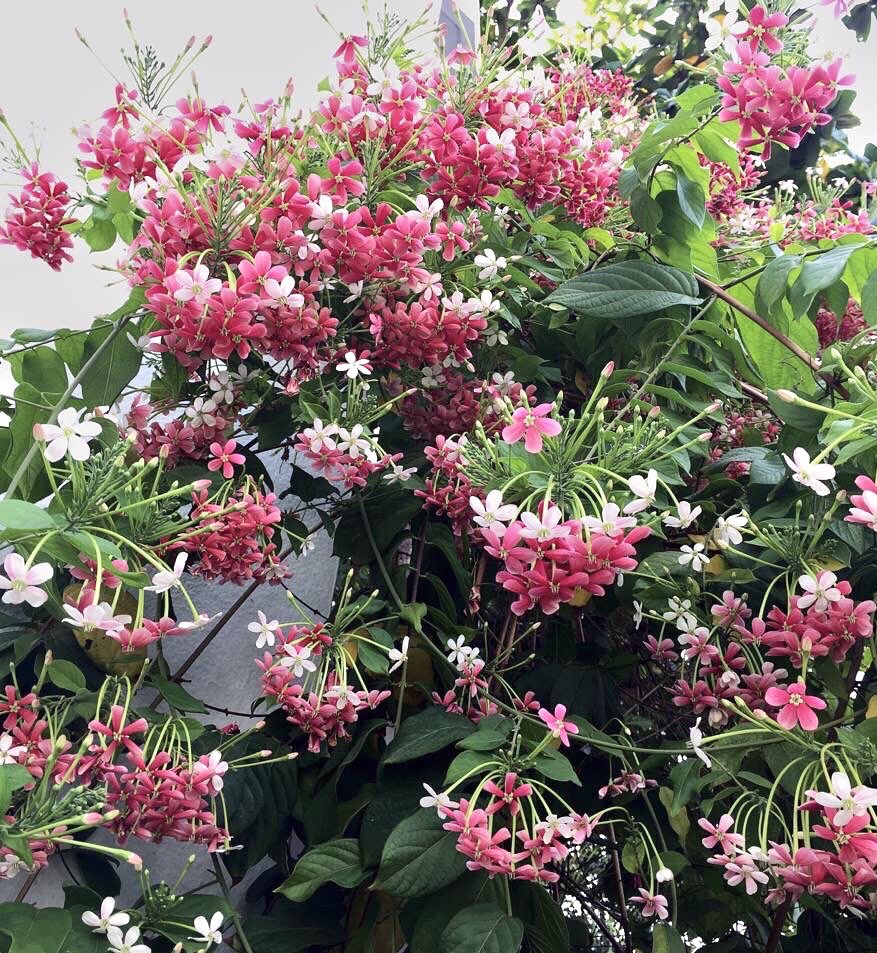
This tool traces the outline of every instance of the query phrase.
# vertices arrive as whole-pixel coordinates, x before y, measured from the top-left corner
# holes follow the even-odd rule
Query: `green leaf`
[[[541,774],[553,780],[561,782],[570,782],[577,785],[581,783],[570,762],[562,753],[547,748],[536,759],[534,766]]]
[[[798,277],[793,284],[789,292],[789,298],[794,316],[800,317],[807,313],[817,293],[830,286],[841,277],[850,257],[861,246],[854,244],[836,246],[818,257],[806,260]]]
[[[489,752],[473,750],[464,750],[454,758],[447,770],[444,782],[445,786],[455,784],[470,773],[475,773],[478,768],[491,762],[498,765],[495,758]]]
[[[702,227],[706,217],[706,201],[704,191],[700,184],[690,179],[682,171],[677,170],[677,197],[680,208],[685,218],[698,228]]]
[[[667,924],[659,923],[653,927],[652,942],[652,953],[686,953],[686,948],[682,938],[675,928]]]
[[[304,906],[282,900],[273,906],[270,915],[249,917],[244,922],[244,928],[253,953],[299,953],[310,948],[328,949],[337,944],[345,942],[345,931],[340,921],[340,910],[321,907],[312,901]]]
[[[861,303],[864,320],[872,327],[877,325],[877,269],[868,278],[862,290],[861,299]]]
[[[7,902],[0,904],[0,933],[12,939],[7,953],[103,953],[106,949],[106,937],[94,934],[67,910],[58,908],[38,908],[28,904]]]
[[[82,381],[82,395],[87,404],[94,407],[113,404],[124,387],[138,374],[142,360],[142,354],[129,339],[124,328],[101,353]],[[87,362],[95,353],[99,347],[113,331],[112,323],[136,312],[143,305],[144,295],[140,287],[134,289],[126,302],[112,314],[108,316],[107,322],[93,329],[86,338],[83,350],[83,363]]]
[[[48,676],[51,682],[57,686],[73,693],[77,693],[86,687],[85,677],[76,665],[68,661],[55,658],[48,667]]]
[[[0,527],[7,530],[20,531],[36,531],[58,529],[57,525],[53,517],[44,509],[22,500],[11,499],[9,500],[0,500]]]
[[[561,303],[573,310],[590,316],[619,320],[638,315],[652,313],[676,305],[699,305],[702,299],[698,296],[698,286],[694,277],[673,267],[645,261],[633,260],[602,267],[566,282],[544,300]]]
[[[154,686],[162,697],[174,708],[183,712],[194,712],[204,714],[209,712],[202,701],[190,694],[187,690],[177,683],[157,675],[152,675],[149,682]]]
[[[362,867],[358,840],[350,838],[326,842],[318,846],[304,854],[298,861],[292,874],[277,890],[291,901],[300,902],[309,899],[316,890],[327,882],[331,882],[347,888],[352,888],[359,884],[368,874]]]
[[[466,858],[456,848],[457,836],[451,832],[443,830],[442,821],[433,810],[423,809],[403,820],[391,833],[384,847],[375,888],[404,898],[425,896],[455,881],[466,869]]]
[[[515,880],[511,885],[513,908],[517,916],[523,921],[525,938],[532,953],[568,953],[570,945],[569,929],[561,907],[541,884]]]
[[[767,315],[771,314],[776,304],[785,295],[789,275],[801,262],[800,256],[787,254],[773,259],[759,276],[755,292],[755,309],[758,313]]]
[[[633,191],[630,198],[630,212],[635,222],[646,232],[652,234],[656,233],[660,224],[663,212],[661,206],[649,193],[646,188],[640,186]]]
[[[476,729],[469,720],[462,715],[447,712],[437,706],[433,706],[403,721],[398,734],[388,747],[382,759],[382,764],[396,764],[406,762],[440,750],[472,734]]]
[[[13,793],[28,784],[32,783],[35,779],[25,767],[15,764],[1,764],[0,769],[0,815],[6,815]]]
[[[675,765],[669,774],[674,794],[673,800],[668,813],[675,815],[688,803],[699,786],[701,761],[695,757],[691,757]]]
[[[517,918],[511,917],[494,904],[484,903],[463,909],[452,918],[442,933],[439,943],[439,953],[516,953],[520,948],[523,937],[523,924]]]
[[[67,372],[64,362],[59,354],[54,348],[47,346],[11,354],[8,359],[15,379],[21,383],[26,383],[34,387],[42,393],[53,398],[49,403],[54,403],[65,391],[67,384]]]
[[[82,236],[93,252],[107,251],[114,243],[116,238],[116,230],[111,220],[107,219],[97,218],[92,214],[85,224],[81,232]]]

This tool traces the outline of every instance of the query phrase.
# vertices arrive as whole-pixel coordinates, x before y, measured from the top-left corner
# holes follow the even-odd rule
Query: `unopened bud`
[[[608,379],[614,373],[615,365],[615,361],[609,361],[604,367],[601,372],[601,376]]]
[[[87,812],[80,818],[80,823],[91,826],[94,826],[100,824],[104,821],[104,815],[98,812]]]
[[[143,869],[143,860],[141,856],[135,853],[131,853],[129,852],[125,858],[126,862],[130,864],[138,872]]]
[[[780,389],[776,391],[777,396],[783,401],[787,403],[794,404],[798,399],[795,393],[786,389]]]
[[[715,401],[706,407],[706,413],[714,413],[721,408],[722,405],[720,401]]]
[[[705,431],[698,435],[697,440],[700,442],[706,442],[710,440],[713,434],[709,431]]]
[[[170,453],[170,449],[168,444],[163,444],[160,448],[159,452],[159,456],[163,459],[167,459]]]
[[[209,489],[211,485],[211,481],[208,479],[200,479],[193,482],[192,487],[195,491],[200,492]]]
[[[671,882],[674,878],[674,874],[668,867],[662,867],[655,873],[655,879],[660,883]]]
[[[661,412],[661,408],[656,405],[651,407],[647,415],[649,419],[654,419],[658,417]]]
[[[45,655],[44,662],[45,666],[50,666],[54,660],[53,652],[51,650],[47,650]]]
[[[263,719],[262,721],[257,722],[255,726],[254,726],[256,730],[260,730],[264,728],[266,723]]]
[[[598,411],[602,412],[608,405],[608,397],[603,397],[598,400],[596,407]]]
[[[269,749],[262,749],[259,753],[260,757],[266,758],[272,756],[273,752]]]

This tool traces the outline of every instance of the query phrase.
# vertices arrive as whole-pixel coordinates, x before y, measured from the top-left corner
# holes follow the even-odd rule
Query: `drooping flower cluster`
[[[797,147],[803,136],[815,127],[829,122],[831,118],[826,110],[836,98],[839,87],[852,84],[852,76],[841,75],[842,61],[837,59],[830,63],[811,66],[794,65],[784,66],[778,55],[784,50],[780,34],[790,21],[784,12],[769,13],[762,4],[756,4],[749,12],[742,31],[738,33],[733,57],[724,64],[718,84],[723,94],[721,120],[740,122],[741,128],[740,145],[744,150],[761,143],[764,157],[769,155],[771,143],[781,143],[790,148]]]
[[[11,205],[0,227],[0,245],[12,245],[36,258],[44,261],[54,270],[60,270],[62,263],[73,260],[69,250],[73,245],[72,235],[64,228],[73,221],[69,213],[71,201],[66,184],[50,172],[40,170],[38,164],[34,163],[28,168],[21,171],[26,183],[19,194],[11,197]]]

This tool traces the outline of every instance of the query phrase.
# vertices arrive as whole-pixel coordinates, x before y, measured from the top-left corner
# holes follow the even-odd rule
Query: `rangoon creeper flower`
[[[701,571],[709,562],[709,558],[706,554],[704,545],[701,543],[696,543],[693,547],[688,545],[683,545],[680,550],[678,561],[680,565],[690,565],[694,571]]]
[[[712,531],[713,540],[721,548],[738,545],[744,540],[741,532],[747,525],[749,520],[747,514],[743,513],[726,517],[718,517]]]
[[[106,931],[111,953],[153,953],[148,945],[138,942],[141,938],[139,928],[131,926],[123,936],[121,929],[112,926]]]
[[[657,470],[649,469],[646,476],[635,475],[628,480],[628,488],[637,498],[624,506],[624,513],[629,515],[637,513],[650,508],[654,503],[657,490]]]
[[[424,783],[423,786],[427,793],[419,802],[421,807],[428,808],[435,807],[440,818],[445,817],[441,809],[452,809],[458,807],[457,802],[451,800],[449,796],[443,792],[437,792],[428,784]]]
[[[7,590],[3,593],[2,601],[7,604],[17,605],[26,603],[35,608],[44,604],[49,596],[41,587],[53,576],[53,567],[48,563],[38,563],[28,567],[23,557],[16,553],[11,553],[5,557],[3,564],[5,575],[0,574],[0,589]]]
[[[131,622],[131,617],[127,615],[114,616],[112,608],[109,603],[104,602],[96,604],[89,604],[81,611],[75,606],[64,603],[63,608],[68,617],[64,623],[87,632],[97,629],[108,632],[119,630]]]
[[[799,576],[799,585],[806,594],[798,598],[798,607],[803,610],[813,605],[815,612],[825,612],[829,604],[840,601],[843,597],[842,593],[835,586],[838,577],[830,571],[822,571],[815,577],[808,575]]]
[[[507,260],[503,257],[498,257],[494,251],[488,248],[481,254],[475,255],[474,260],[474,264],[480,269],[479,274],[479,278],[489,280],[495,278],[499,272],[507,267]]]
[[[220,944],[223,940],[221,929],[224,917],[220,911],[216,911],[211,917],[209,923],[205,916],[200,916],[196,917],[193,923],[193,927],[198,935],[188,938],[200,942]]]
[[[539,708],[538,717],[546,724],[554,737],[559,739],[562,745],[569,746],[569,734],[577,734],[579,730],[576,723],[565,721],[567,707],[558,703],[553,713],[545,708]]]
[[[207,266],[201,264],[195,266],[191,273],[183,270],[178,271],[173,275],[173,279],[176,283],[177,287],[172,296],[178,301],[194,300],[197,305],[204,305],[210,296],[221,290],[223,282],[217,278],[211,278]]]
[[[834,479],[836,470],[832,465],[825,463],[811,463],[810,455],[805,449],[798,447],[793,450],[792,459],[784,452],[783,457],[792,474],[793,481],[801,484],[820,496],[828,495],[830,489],[824,481]]]
[[[522,538],[536,539],[541,542],[546,542],[551,539],[569,536],[570,530],[569,526],[559,526],[562,515],[558,506],[549,506],[543,513],[541,517],[533,513],[525,512],[521,514],[520,519],[524,526],[520,533]]]
[[[637,522],[634,516],[621,516],[621,509],[616,503],[608,502],[602,508],[600,517],[586,516],[582,519],[582,525],[590,530],[601,532],[610,536],[618,535],[624,530],[635,526]]]
[[[532,407],[519,407],[512,413],[512,422],[502,429],[502,438],[505,443],[512,444],[517,443],[523,436],[526,451],[530,453],[541,453],[543,446],[543,436],[554,437],[561,433],[562,428],[559,422],[547,416],[554,407],[549,403],[545,403]]]
[[[310,660],[311,650],[309,647],[304,645],[300,646],[293,643],[288,643],[282,648],[285,656],[281,661],[281,665],[291,670],[294,677],[299,678],[303,676],[305,671],[312,672],[316,670],[316,666],[314,662]]]
[[[695,754],[703,763],[708,769],[711,768],[712,763],[710,758],[703,750],[701,746],[703,741],[703,734],[700,728],[701,717],[699,717],[696,721],[694,726],[690,729],[689,736],[689,744]]]
[[[0,765],[17,763],[17,759],[27,750],[25,746],[15,745],[13,736],[8,733],[3,733],[0,737]]]
[[[689,527],[697,518],[702,513],[702,508],[699,506],[692,508],[691,504],[686,501],[678,502],[676,515],[668,515],[664,517],[663,521],[666,526],[673,528],[684,529]]]
[[[402,641],[401,649],[391,648],[388,652],[388,657],[393,664],[388,668],[388,673],[391,673],[409,660],[407,655],[410,639],[406,634]]]
[[[343,373],[348,379],[353,380],[359,376],[371,373],[372,367],[368,360],[364,358],[357,358],[355,351],[347,351],[344,356],[342,361],[336,365],[336,369],[339,373]]]
[[[222,760],[222,753],[218,750],[214,750],[206,756],[206,763],[203,759],[196,762],[193,766],[193,770],[195,774],[203,773],[207,772],[211,773],[209,784],[213,791],[218,794],[223,788],[224,784],[223,776],[227,773],[229,767],[228,763]]]
[[[470,496],[469,502],[471,510],[477,515],[472,519],[474,523],[483,527],[493,529],[500,537],[506,529],[506,525],[518,516],[518,508],[513,504],[503,504],[501,491],[497,489],[489,492],[485,501],[475,496]]]
[[[708,35],[705,45],[705,50],[710,53],[721,47],[728,53],[732,55],[736,48],[737,41],[734,28],[739,26],[737,10],[725,11],[721,22],[708,14],[702,12],[699,17],[700,21],[705,25]]]
[[[392,464],[384,473],[382,478],[386,483],[391,484],[406,483],[417,471],[417,467],[411,467],[405,468],[398,464]]]
[[[681,600],[676,596],[669,598],[668,605],[668,610],[664,612],[662,617],[669,622],[673,622],[682,632],[690,631],[698,624],[695,616],[691,611],[692,605],[690,600]]]
[[[461,635],[456,639],[447,639],[447,648],[451,650],[448,656],[448,661],[459,667],[464,663],[477,657],[480,653],[479,647],[470,646],[466,644],[465,636]]]
[[[279,623],[276,619],[268,621],[264,612],[257,610],[258,621],[255,621],[248,624],[248,631],[257,634],[256,648],[261,648],[267,645],[272,647],[275,643],[275,639],[276,633],[279,628]]]
[[[80,421],[80,411],[67,407],[58,414],[56,424],[34,424],[33,435],[38,442],[46,442],[45,457],[51,463],[60,461],[68,452],[72,459],[82,462],[88,459],[90,455],[89,441],[101,434],[102,428],[96,421]]]
[[[832,825],[837,828],[843,828],[855,817],[863,817],[868,815],[870,807],[877,806],[877,790],[863,785],[852,787],[848,775],[840,770],[832,774],[830,783],[831,791],[825,792],[810,790],[806,792],[808,797],[824,808],[836,810],[832,820]]]
[[[102,902],[98,913],[87,911],[82,914],[81,918],[82,922],[96,933],[106,933],[111,928],[119,928],[128,924],[130,919],[129,915],[123,911],[115,912],[115,899],[111,897],[105,897]]]
[[[151,591],[159,594],[167,592],[173,588],[180,586],[182,575],[185,569],[188,553],[182,552],[177,555],[172,571],[162,570],[154,574],[152,578],[152,586],[146,587],[144,591]]]

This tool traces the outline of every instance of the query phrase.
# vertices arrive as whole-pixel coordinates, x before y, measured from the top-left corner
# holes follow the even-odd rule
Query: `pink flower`
[[[209,450],[213,457],[207,464],[208,470],[213,472],[221,470],[224,479],[231,479],[234,474],[234,465],[242,465],[246,462],[244,455],[236,452],[237,445],[235,440],[228,440],[224,445],[218,442],[211,443]]]
[[[725,854],[743,847],[744,839],[742,835],[732,833],[735,822],[733,816],[726,813],[721,816],[717,824],[713,825],[707,818],[698,818],[698,825],[709,835],[702,839],[703,846],[711,850],[719,847]]]
[[[631,898],[631,902],[642,905],[642,912],[644,917],[652,917],[656,916],[661,920],[667,919],[669,915],[667,899],[661,894],[652,894],[644,888],[639,888],[639,892],[640,896]]]
[[[541,720],[548,726],[553,736],[559,739],[564,746],[569,746],[570,743],[568,734],[578,734],[578,728],[574,723],[564,720],[567,710],[566,706],[558,704],[555,709],[553,714],[545,708],[541,708],[538,713]]]
[[[858,495],[851,495],[850,500],[853,505],[845,518],[845,522],[858,523],[869,527],[877,533],[877,483],[863,475],[856,478],[855,485],[864,492]]]
[[[25,602],[33,607],[39,607],[46,602],[48,595],[41,587],[53,576],[52,566],[48,563],[38,563],[29,567],[18,553],[11,553],[5,557],[3,564],[5,575],[0,575],[0,589],[6,590],[2,597],[3,603],[17,605]]]
[[[543,436],[557,436],[561,431],[561,426],[559,422],[547,417],[553,408],[552,404],[544,403],[532,408],[528,407],[521,407],[515,410],[512,416],[512,423],[506,426],[502,432],[502,439],[509,444],[517,443],[523,436],[526,450],[531,453],[540,453],[543,446]]]
[[[817,696],[806,695],[806,687],[804,683],[798,682],[786,688],[772,687],[765,692],[765,699],[768,704],[780,710],[776,721],[784,728],[791,731],[798,723],[805,731],[815,731],[818,727],[818,718],[815,712],[826,709],[826,702]]]

